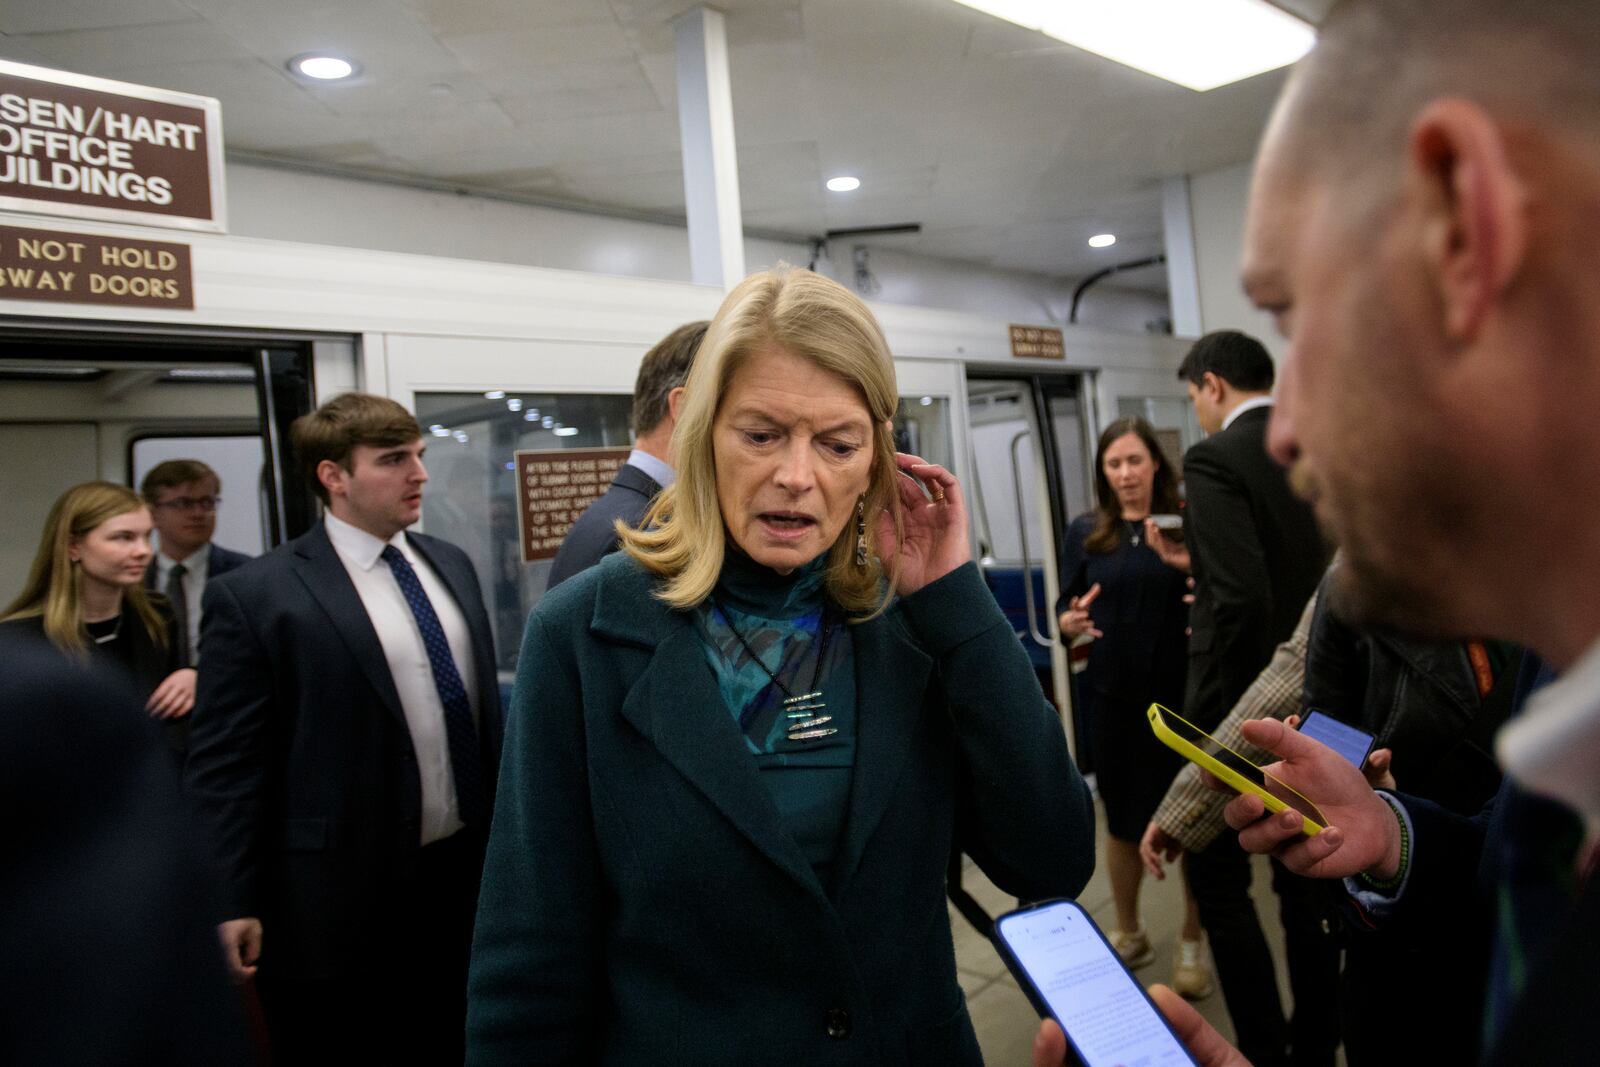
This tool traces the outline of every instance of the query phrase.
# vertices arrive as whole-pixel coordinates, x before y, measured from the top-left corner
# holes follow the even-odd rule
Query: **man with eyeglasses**
[[[185,639],[181,662],[186,666],[197,665],[201,614],[201,596],[207,580],[250,561],[250,556],[212,543],[220,497],[220,479],[212,468],[196,459],[175,459],[162,462],[147,472],[139,492],[150,508],[155,529],[159,534],[159,552],[144,578],[146,588],[164,593],[171,601]]]

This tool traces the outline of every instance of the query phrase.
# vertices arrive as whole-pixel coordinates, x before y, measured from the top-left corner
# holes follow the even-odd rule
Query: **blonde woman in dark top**
[[[153,559],[151,514],[141,498],[127,487],[96,480],[68,489],[51,508],[24,588],[0,616],[0,630],[13,635],[29,635],[45,639],[65,656],[82,663],[94,661],[114,664],[132,678],[151,715],[166,722],[168,743],[181,754],[196,691],[196,670],[180,667],[175,623],[164,597],[146,592],[141,581]]]

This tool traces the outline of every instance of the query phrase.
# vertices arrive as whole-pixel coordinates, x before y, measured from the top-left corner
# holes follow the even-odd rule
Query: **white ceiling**
[[[1071,278],[1162,251],[1159,185],[1163,178],[1248,160],[1283,75],[1276,72],[1199,95],[944,0],[722,0],[727,17],[744,222],[749,230],[804,235],[840,228],[921,222],[923,233],[880,242],[907,251]],[[693,0],[5,0],[0,6],[0,58],[219,97],[228,149],[361,173],[428,179],[504,195],[681,218],[683,209],[671,20]],[[290,56],[328,49],[357,59],[364,72],[352,83],[308,87],[284,68]],[[855,194],[829,194],[821,183],[842,172],[862,178]],[[1318,19],[1332,0],[1281,0],[1282,5]],[[1113,249],[1091,250],[1085,239],[1106,230],[1120,236]],[[1125,280],[1164,288],[1159,271],[1146,270]]]

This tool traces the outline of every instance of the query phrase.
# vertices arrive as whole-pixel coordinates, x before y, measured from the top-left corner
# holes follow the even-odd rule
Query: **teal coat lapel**
[[[894,609],[881,617],[852,627],[856,680],[857,747],[849,812],[833,879],[833,895],[836,900],[858,867],[868,843],[890,801],[909,754],[917,747],[918,732],[926,728],[924,698],[933,661],[893,620]]]
[[[797,843],[788,834],[747,750],[745,739],[727,710],[706,659],[701,639],[687,613],[674,610],[651,596],[655,581],[642,570],[613,568],[600,585],[590,629],[603,638],[640,647],[650,654],[649,663],[623,701],[622,714],[694,788],[701,792],[763,855],[818,898],[826,896],[816,874]]]

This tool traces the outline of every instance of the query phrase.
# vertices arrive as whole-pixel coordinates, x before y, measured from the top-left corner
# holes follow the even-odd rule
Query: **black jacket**
[[[662,487],[638,467],[625,463],[616,473],[608,490],[590,505],[573,524],[555,557],[547,584],[547,590],[596,563],[619,548],[614,522],[619,519],[629,526],[639,526],[651,503]]]
[[[1509,701],[1505,694],[1488,702],[1480,697],[1476,678],[1463,642],[1421,640],[1379,628],[1356,629],[1345,622],[1331,609],[1330,597],[1320,596],[1308,643],[1303,703],[1374,735],[1374,747],[1394,750],[1392,769],[1400,790],[1433,800],[1466,815],[1477,813],[1499,788],[1500,775],[1492,753],[1490,738],[1503,717],[1499,707]],[[1479,722],[1487,714],[1493,721]]]
[[[1291,635],[1330,558],[1309,506],[1290,492],[1285,473],[1264,450],[1269,410],[1260,407],[1243,413],[1226,429],[1193,446],[1184,457],[1186,543],[1192,552],[1196,600],[1192,610],[1184,716],[1205,730],[1217,726],[1268,662],[1276,646]]]

